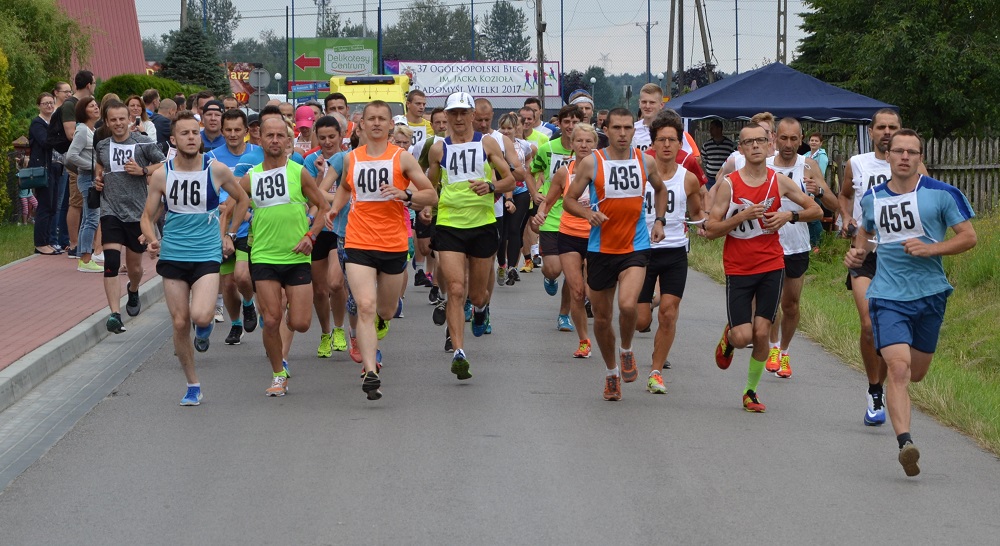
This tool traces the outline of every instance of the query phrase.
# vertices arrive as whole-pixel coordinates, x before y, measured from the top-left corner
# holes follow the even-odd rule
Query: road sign
[[[256,89],[266,88],[270,82],[270,75],[268,71],[262,68],[256,68],[250,72],[248,80],[250,85]]]
[[[377,40],[373,38],[369,39],[353,38],[293,38],[291,43],[289,60],[292,74],[289,74],[289,81],[328,81],[331,76],[336,75],[352,76],[373,74],[377,68],[376,62]]]
[[[258,88],[249,96],[248,106],[252,109],[256,111],[262,110],[270,99],[270,97],[262,88]]]
[[[329,81],[323,81],[321,82],[309,82],[290,86],[290,92],[312,92],[325,90],[329,88]]]

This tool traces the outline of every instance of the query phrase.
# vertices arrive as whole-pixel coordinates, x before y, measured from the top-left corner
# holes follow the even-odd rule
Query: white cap
[[[474,99],[470,94],[463,92],[457,92],[448,96],[444,110],[461,109],[474,109]]]
[[[398,115],[394,117],[393,116],[393,121],[394,125],[408,125],[408,123],[407,119],[405,115]]]

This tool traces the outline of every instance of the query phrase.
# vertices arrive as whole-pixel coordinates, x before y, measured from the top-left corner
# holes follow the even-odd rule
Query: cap
[[[248,126],[251,126],[255,124],[260,124],[260,117],[258,113],[253,113],[248,115],[247,122],[248,122]]]
[[[394,125],[408,125],[408,122],[406,116],[402,115],[398,115],[394,117],[393,116],[393,121]]]
[[[302,105],[295,109],[295,125],[296,129],[303,127],[312,127],[315,119],[315,113],[311,106]]]
[[[202,112],[203,114],[210,111],[217,111],[222,114],[225,110],[223,103],[221,101],[213,99],[205,103],[205,104],[202,108]]]
[[[463,109],[474,109],[474,99],[470,94],[463,92],[457,92],[448,96],[444,110]]]

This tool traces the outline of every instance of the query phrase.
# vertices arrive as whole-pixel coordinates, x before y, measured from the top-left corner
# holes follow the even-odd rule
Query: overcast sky
[[[647,0],[563,0],[564,56],[567,71],[574,69],[584,70],[591,65],[604,66],[609,73],[645,73],[645,25],[647,18]],[[737,6],[739,30],[738,69],[742,72],[776,59],[777,0],[705,0],[707,22],[715,57],[721,71],[730,72],[737,70],[736,22]],[[258,35],[262,30],[271,29],[281,36],[285,33],[285,5],[271,0],[233,0],[243,18],[237,30],[237,38]],[[181,0],[136,0],[141,35],[154,37],[178,27]],[[651,65],[653,74],[666,70],[670,0],[648,0],[651,4],[651,20],[658,23],[651,30]],[[704,60],[693,0],[684,0],[684,50],[686,67]],[[560,1],[543,0],[544,19],[548,26],[543,40],[548,60],[560,60]],[[342,0],[333,3],[343,17],[359,22],[365,11],[369,28],[376,27],[377,0]],[[297,0],[295,4],[295,36],[314,37],[317,9],[313,0]],[[802,0],[788,0],[788,61],[792,60],[798,41],[805,34],[797,27],[801,24]],[[410,0],[383,0],[383,26],[389,26],[398,20],[399,11],[410,4]],[[534,2],[526,0],[514,0],[512,4],[522,9],[527,17],[534,52]],[[488,12],[495,0],[472,0],[477,17]],[[460,5],[460,0],[442,0],[447,5]],[[429,30],[428,39],[433,39],[433,32]]]

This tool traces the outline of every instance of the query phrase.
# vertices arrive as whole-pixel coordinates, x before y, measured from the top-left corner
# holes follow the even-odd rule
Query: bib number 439
[[[284,174],[277,173],[277,174],[265,176],[258,179],[254,194],[258,201],[266,201],[278,197],[286,196],[286,186]]]

